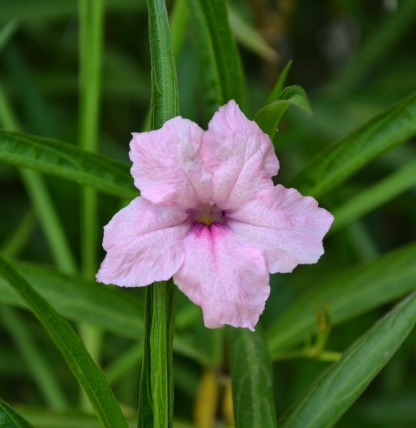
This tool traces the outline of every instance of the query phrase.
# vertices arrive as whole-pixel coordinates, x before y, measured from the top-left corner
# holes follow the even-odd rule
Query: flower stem
[[[93,152],[97,152],[98,142],[98,134],[102,55],[104,12],[104,0],[79,0],[79,59],[80,63],[79,72],[80,113],[79,118],[80,131],[79,144],[83,149]],[[98,267],[97,258],[97,249],[99,245],[98,236],[97,211],[97,193],[95,189],[85,186],[82,190],[82,209],[81,213],[82,233],[82,276],[88,280],[93,280]],[[95,361],[99,360],[101,348],[102,331],[94,326],[83,323],[80,327],[80,334],[88,350]],[[90,409],[86,396],[82,394],[81,405],[85,411]]]
[[[156,283],[146,289],[145,330],[145,338],[143,362],[140,390],[138,428],[172,428],[173,410],[173,389],[172,350],[175,310],[175,287],[172,280],[164,282]],[[163,126],[164,122],[179,114],[177,79],[167,12],[164,0],[148,0],[150,44],[152,71],[151,128],[157,129]]]
[[[170,281],[156,283],[146,288],[145,319],[145,339],[139,402],[139,409],[138,428],[167,428],[172,427],[173,409],[173,375],[172,348],[174,329],[175,301],[175,287],[171,279]]]

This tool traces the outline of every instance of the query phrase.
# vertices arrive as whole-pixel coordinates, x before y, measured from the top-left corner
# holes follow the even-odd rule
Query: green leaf
[[[60,273],[53,269],[33,264],[18,262],[13,262],[12,265],[34,288],[42,296],[61,314],[68,319],[79,322],[86,322],[103,328],[108,331],[127,337],[136,339],[142,335],[144,330],[144,322],[140,316],[143,312],[144,304],[138,299],[125,293],[118,287],[108,286],[71,277]],[[0,302],[5,304],[22,307],[27,307],[23,300],[17,292],[8,286],[7,281],[0,277]]]
[[[399,170],[354,196],[341,206],[331,211],[335,218],[334,224],[331,226],[330,233],[334,232],[346,225],[379,207],[390,200],[413,187],[416,186],[416,160],[409,163]]]
[[[311,111],[307,96],[304,90],[299,86],[294,85],[286,88],[277,95],[277,100],[267,105],[258,111],[255,117],[255,121],[265,133],[269,135],[272,140],[274,136],[281,118],[286,110],[291,105],[295,105],[299,107],[307,113],[311,115]]]
[[[416,288],[416,243],[394,251],[372,263],[350,269],[307,292],[291,305],[269,328],[267,334],[270,352],[273,359],[278,359],[290,348],[300,343],[309,334],[313,334],[316,329],[316,323],[315,312],[317,303],[328,303],[331,322],[335,325],[359,315],[402,296]]]
[[[54,269],[28,263],[13,262],[12,266],[61,314],[68,319],[78,322],[85,322],[122,336],[137,339],[143,336],[144,330],[144,322],[142,316],[144,309],[144,303],[130,293],[126,293],[118,287],[108,286],[61,274]],[[212,364],[210,360],[196,345],[176,334],[173,348],[176,353],[186,356],[204,365]],[[10,288],[6,281],[0,277],[0,303],[27,308],[27,306],[17,292]]]
[[[370,162],[389,150],[404,142],[416,134],[416,93],[377,116],[335,144],[330,146],[323,150],[289,183],[290,187],[296,187],[303,195],[309,195],[319,198],[326,194],[351,176]]]
[[[259,325],[257,329],[254,333],[246,329],[238,328],[229,328],[228,333],[230,344],[230,360],[232,380],[233,405],[236,428],[276,428],[276,419],[273,394],[273,383],[271,365],[266,342]]]
[[[200,6],[204,16],[209,32],[215,59],[216,66],[220,80],[222,96],[222,105],[230,100],[235,100],[242,110],[245,110],[246,103],[245,99],[243,73],[236,45],[231,32],[228,20],[227,8],[224,0],[199,0]]]
[[[272,62],[278,60],[278,54],[265,40],[258,30],[251,25],[242,17],[237,9],[229,3],[227,3],[227,8],[229,21],[232,32],[238,42],[247,49],[258,55],[264,59]]]
[[[372,380],[387,363],[413,328],[416,321],[416,293],[414,293],[395,307],[395,308],[355,342],[339,361],[328,369],[314,382],[301,399],[280,421],[279,427],[286,428],[321,428],[332,427],[335,423],[360,395]]]
[[[188,7],[190,12],[193,35],[193,41],[196,46],[195,51],[198,59],[202,91],[202,95],[204,98],[204,106],[206,109],[206,117],[210,119],[213,115],[224,102],[221,83],[218,69],[215,57],[213,44],[211,38],[207,21],[202,8],[200,0],[187,0]]]
[[[280,74],[277,82],[273,90],[269,96],[267,100],[266,105],[270,104],[275,101],[279,100],[279,95],[281,92],[285,83],[288,74],[292,65],[293,60],[290,60],[286,65]]]
[[[0,398],[0,427],[5,428],[33,428],[20,414],[15,411],[3,401]]]
[[[173,8],[170,14],[170,24],[172,44],[172,50],[174,58],[178,60],[180,53],[182,49],[188,28],[189,16],[189,12],[188,7],[186,3],[187,0],[176,0],[174,3]]]
[[[134,188],[132,178],[129,172],[129,165],[101,155],[90,153],[73,145],[46,138],[19,133],[0,130],[0,161],[19,166],[29,167],[50,174],[74,181],[80,184],[90,186],[107,193],[129,199],[136,197],[139,192]]]
[[[113,428],[120,427],[126,428],[127,425],[121,410],[102,371],[92,359],[81,340],[71,327],[35,290],[25,279],[2,258],[0,258],[0,272],[10,286],[16,290],[42,324],[62,354],[77,380],[83,388],[103,427]]]
[[[179,115],[179,109],[177,79],[176,71],[172,48],[168,18],[164,0],[148,0],[149,22],[150,44],[152,71],[151,75],[152,79],[151,128],[156,129],[161,128],[166,121],[174,117]]]

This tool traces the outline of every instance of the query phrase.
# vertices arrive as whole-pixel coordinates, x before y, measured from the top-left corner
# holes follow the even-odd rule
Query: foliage
[[[6,0],[0,3],[0,255],[0,427],[137,426],[137,403],[140,395],[140,427],[171,427],[187,427],[272,427],[276,426],[305,427],[415,427],[415,376],[408,368],[415,364],[414,341],[416,270],[416,209],[415,176],[416,95],[414,38],[416,15],[415,2],[308,1],[180,0],[165,3],[161,0],[143,0]],[[210,330],[203,327],[201,312],[169,282],[156,285],[149,291],[105,286],[93,280],[103,253],[100,248],[102,229],[118,209],[139,194],[129,173],[128,144],[130,133],[159,127],[178,113],[206,127],[209,117],[229,99],[236,99],[246,114],[272,138],[282,169],[275,181],[314,197],[336,217],[325,243],[325,254],[317,265],[299,267],[291,274],[271,275],[271,295],[255,333],[233,328]],[[86,391],[92,407],[87,405],[79,386]]]

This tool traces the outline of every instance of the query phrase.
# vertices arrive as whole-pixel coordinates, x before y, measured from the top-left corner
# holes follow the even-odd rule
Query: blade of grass
[[[79,338],[72,328],[34,289],[27,281],[0,256],[0,272],[11,287],[15,289],[30,308],[41,323],[62,354],[77,380],[84,389],[103,427],[109,428],[128,427],[119,406],[101,370],[92,359]]]

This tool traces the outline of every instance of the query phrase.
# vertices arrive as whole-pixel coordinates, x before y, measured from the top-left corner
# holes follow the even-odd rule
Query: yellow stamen
[[[206,201],[202,202],[201,214],[199,218],[199,221],[208,225],[212,224],[214,220],[213,219],[213,206]]]

